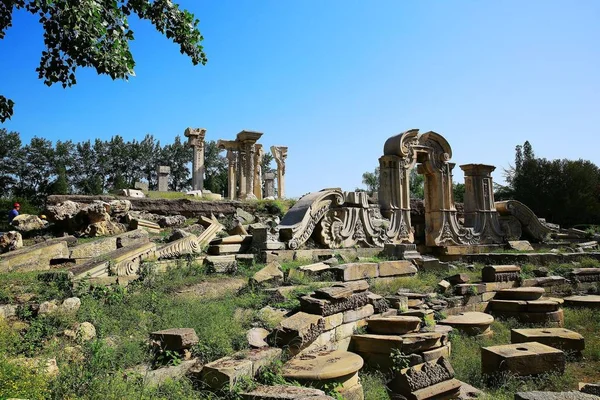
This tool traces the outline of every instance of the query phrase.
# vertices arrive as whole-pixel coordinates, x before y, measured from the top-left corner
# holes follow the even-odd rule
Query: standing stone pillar
[[[271,149],[272,154],[277,164],[278,196],[279,200],[285,197],[285,162],[287,155],[288,147],[282,146],[272,146]]]
[[[158,191],[163,192],[169,191],[168,190],[168,186],[170,171],[170,167],[168,166],[158,166],[157,170],[158,180]]]
[[[188,139],[188,145],[193,148],[192,173],[192,190],[203,190],[204,176],[204,141],[206,129],[200,128],[187,128],[184,134]]]
[[[496,214],[491,173],[495,170],[495,166],[480,164],[469,164],[459,166],[464,171],[465,177],[464,219],[464,226],[469,227],[476,227],[483,214],[491,213]]]
[[[253,192],[257,199],[261,200],[263,198],[262,181],[262,164],[264,153],[263,146],[260,144],[256,144],[255,146],[254,161],[253,159],[254,167],[254,175],[253,180],[254,178],[253,187],[254,191]]]
[[[255,145],[258,140],[264,133],[249,131],[242,131],[237,135],[236,140],[239,144],[240,151],[238,161],[239,185],[239,198],[243,200],[255,198],[254,190],[255,156],[256,149]]]
[[[237,185],[236,176],[237,162],[238,156],[236,150],[227,150],[228,168],[228,198],[233,201],[236,197]]]
[[[269,172],[264,174],[264,197],[266,198],[271,197],[275,197],[275,174],[271,172]]]

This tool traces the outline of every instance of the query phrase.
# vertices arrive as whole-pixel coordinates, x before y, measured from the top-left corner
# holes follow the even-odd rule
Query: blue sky
[[[261,144],[289,145],[286,184],[289,197],[329,187],[351,190],[361,185],[362,172],[376,168],[386,138],[408,129],[432,130],[444,135],[453,148],[453,162],[496,164],[495,180],[502,181],[501,170],[514,160],[514,146],[530,139],[537,157],[584,159],[600,164],[600,44],[600,1],[355,1],[345,0],[213,1],[183,0],[178,3],[198,16],[209,64],[194,67],[169,40],[157,34],[147,21],[131,21],[137,38],[132,45],[137,75],[128,82],[114,81],[91,70],[78,70],[78,83],[74,88],[46,87],[35,73],[43,46],[42,32],[36,17],[19,12],[5,39],[0,42],[0,92],[17,102],[14,119],[0,126],[20,132],[25,142],[35,135],[54,140],[109,138],[117,133],[128,139],[141,139],[149,132],[166,144],[189,126],[206,128],[208,140],[231,139],[242,129],[264,131]],[[462,183],[462,171],[456,166],[455,179]]]

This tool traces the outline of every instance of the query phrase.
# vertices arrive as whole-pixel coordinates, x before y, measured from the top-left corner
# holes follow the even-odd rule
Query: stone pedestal
[[[169,191],[168,186],[170,171],[170,167],[168,166],[160,166],[157,168],[158,184],[158,191],[163,192]]]
[[[264,197],[266,198],[271,197],[275,197],[275,174],[270,172],[264,174]]]
[[[277,164],[278,197],[280,199],[284,198],[285,194],[285,163],[287,156],[288,147],[282,146],[272,146],[271,149],[272,154]]]
[[[188,145],[193,148],[192,171],[192,190],[203,190],[204,174],[204,141],[206,129],[200,128],[187,128],[184,134],[188,139]]]

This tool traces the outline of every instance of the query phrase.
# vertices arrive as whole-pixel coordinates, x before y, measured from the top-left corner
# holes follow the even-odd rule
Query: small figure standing
[[[8,222],[11,223],[15,217],[19,215],[20,205],[20,204],[15,202],[11,211],[9,211],[8,216]]]

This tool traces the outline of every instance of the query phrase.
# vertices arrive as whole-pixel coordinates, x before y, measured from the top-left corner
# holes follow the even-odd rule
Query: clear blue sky
[[[137,75],[128,82],[115,81],[80,68],[77,87],[45,87],[35,72],[43,46],[42,31],[35,17],[19,12],[5,39],[0,42],[0,93],[17,101],[14,118],[1,127],[20,132],[25,142],[35,135],[54,140],[109,138],[117,133],[128,139],[140,139],[149,132],[166,144],[189,126],[207,128],[207,139],[231,139],[242,129],[264,131],[262,142],[267,148],[274,144],[289,146],[286,183],[289,197],[328,187],[341,187],[349,191],[360,185],[362,172],[376,168],[386,138],[408,129],[433,130],[445,136],[453,148],[453,160],[457,165],[474,162],[497,165],[496,181],[502,180],[501,170],[514,160],[514,146],[530,139],[537,157],[586,159],[600,165],[600,1],[355,1],[343,0],[263,1],[213,1],[183,0],[178,3],[198,16],[209,61],[206,67],[192,65],[169,40],[156,33],[148,22],[131,21],[137,38],[132,45]],[[454,179],[463,181],[462,171],[457,166]]]

